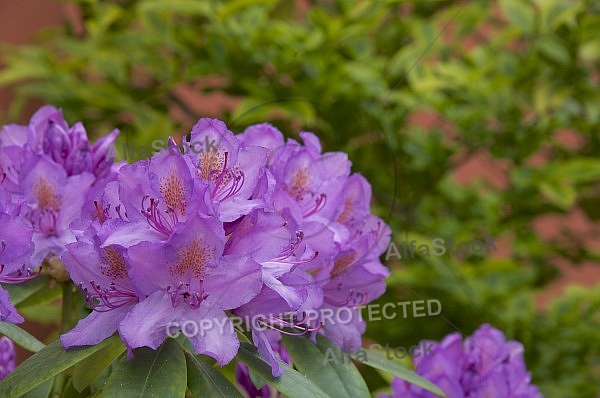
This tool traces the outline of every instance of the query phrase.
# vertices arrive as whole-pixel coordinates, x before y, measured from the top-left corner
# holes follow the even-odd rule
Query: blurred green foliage
[[[532,295],[558,275],[555,265],[557,257],[576,263],[600,258],[566,232],[561,240],[545,241],[533,230],[532,222],[541,216],[562,215],[578,208],[593,221],[599,220],[600,186],[600,4],[591,0],[407,1],[312,1],[306,10],[287,0],[198,1],[194,0],[129,0],[116,1],[76,0],[85,24],[83,34],[69,25],[41,35],[35,45],[13,48],[3,45],[0,86],[13,85],[17,96],[4,122],[18,118],[26,101],[36,98],[63,108],[67,120],[81,120],[97,135],[116,127],[124,131],[124,139],[146,144],[174,133],[185,134],[190,126],[173,118],[173,109],[181,110],[192,120],[201,116],[174,90],[181,87],[196,87],[206,94],[221,92],[241,100],[235,108],[220,115],[236,132],[255,122],[269,121],[290,133],[305,129],[318,133],[327,149],[348,151],[355,167],[373,183],[374,210],[392,226],[397,244],[410,236],[476,239],[486,233],[512,241],[508,258],[478,256],[430,258],[388,263],[394,270],[382,302],[434,297],[443,303],[442,317],[372,322],[366,337],[392,345],[407,345],[424,338],[437,339],[458,329],[468,335],[482,322],[490,323],[523,342],[533,379],[548,397],[596,397],[600,392],[600,345],[597,337],[600,290],[573,290],[546,314],[534,311]],[[452,172],[474,154],[489,153],[506,180],[501,186],[482,179],[466,187],[456,183]],[[425,129],[410,121],[418,111],[436,115],[437,121]],[[576,131],[583,145],[572,147],[557,138],[557,131]],[[367,379],[372,389],[383,387],[383,380],[374,373]],[[532,161],[541,152],[547,156],[547,162]]]

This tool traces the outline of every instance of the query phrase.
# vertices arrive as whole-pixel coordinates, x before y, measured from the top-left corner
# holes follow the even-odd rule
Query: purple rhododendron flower
[[[63,260],[72,279],[80,288],[85,295],[88,304],[93,310],[89,316],[79,321],[75,328],[60,337],[65,348],[83,345],[94,345],[109,337],[117,331],[121,322],[142,296],[131,283],[128,272],[128,264],[129,260],[126,248],[116,245],[101,246],[88,241],[81,241],[67,245],[67,251],[63,256]]]
[[[267,149],[256,146],[241,146],[232,132],[228,130],[222,121],[215,119],[202,118],[192,128],[190,140],[190,158],[196,176],[209,184],[210,196],[218,210],[219,219],[225,222],[234,221],[256,208],[264,206],[264,198],[253,198],[254,189],[262,175],[267,156]]]
[[[35,261],[51,253],[61,255],[72,278],[86,298],[92,313],[60,338],[65,347],[96,344],[118,331],[131,356],[135,347],[155,348],[190,322],[200,325],[213,325],[188,338],[197,353],[213,356],[221,366],[233,360],[240,344],[229,315],[257,318],[259,324],[250,324],[252,339],[260,354],[272,365],[272,374],[281,375],[280,360],[290,363],[286,353],[282,353],[281,333],[322,333],[344,348],[358,347],[365,326],[356,307],[382,295],[388,271],[378,260],[389,240],[389,227],[370,213],[371,188],[365,178],[351,172],[351,163],[343,152],[324,153],[315,134],[301,132],[302,144],[292,139],[285,141],[282,133],[269,124],[252,125],[236,137],[220,120],[201,118],[192,129],[185,153],[175,150],[175,141],[151,158],[128,165],[111,166],[109,154],[115,133],[90,146],[81,123],[69,128],[58,109],[46,107],[37,112],[28,128],[11,127],[6,134],[10,149],[0,159],[8,177],[3,196],[18,204],[15,194],[22,195],[18,210],[32,228]],[[351,323],[341,324],[306,315],[310,312],[333,311],[346,306],[352,315]],[[27,152],[26,162],[15,163],[20,151]]]
[[[34,153],[42,153],[64,169],[68,176],[89,172],[99,179],[106,177],[114,163],[114,155],[111,151],[118,134],[118,129],[91,145],[87,137],[87,133],[82,123],[78,122],[70,128],[63,117],[62,111],[51,106],[44,106],[38,110],[30,121],[27,145]]]
[[[5,126],[0,133],[0,145],[7,148],[14,147],[21,148],[24,161],[31,155],[43,155],[63,169],[68,176],[79,174],[86,172],[93,174],[96,179],[102,179],[110,173],[115,171],[118,165],[114,165],[114,155],[113,146],[119,131],[115,130],[92,145],[88,140],[86,131],[83,125],[79,123],[69,127],[60,110],[51,106],[44,106],[33,115],[28,126],[12,125]]]
[[[64,250],[65,245],[76,240],[70,224],[81,217],[83,207],[92,186],[102,190],[105,179],[114,178],[118,165],[114,165],[114,157],[109,153],[119,131],[114,131],[93,145],[89,143],[85,129],[81,123],[76,123],[73,127],[69,127],[60,110],[50,106],[44,106],[34,114],[28,126],[7,125],[0,132],[0,165],[2,188],[9,193],[11,202],[18,202],[21,207],[18,215],[24,218],[28,221],[33,232],[34,252],[27,265],[35,269],[50,254],[60,255]]]
[[[472,336],[463,342],[459,332],[446,336],[441,343],[433,342],[433,355],[415,358],[416,373],[436,384],[449,398],[481,398],[490,397],[523,398],[541,398],[542,396],[537,387],[531,384],[531,376],[526,369],[523,356],[523,345],[516,341],[506,341],[502,332],[485,323],[477,329]],[[396,377],[391,384],[393,395],[380,395],[379,398],[432,398],[436,395]]]
[[[24,197],[23,217],[30,222],[33,233],[33,239],[35,247],[35,251],[28,263],[35,268],[50,254],[60,255],[64,250],[65,245],[75,241],[75,234],[70,225],[81,216],[82,208],[86,199],[86,193],[94,181],[93,175],[88,172],[68,177],[63,168],[41,155],[36,155],[31,157],[25,166],[21,179],[21,186]]]
[[[48,257],[63,254],[66,245],[73,242],[83,230],[74,225],[81,222],[92,193],[99,195],[107,182],[116,178],[116,171],[120,165],[115,165],[111,150],[118,131],[114,131],[90,146],[85,129],[80,122],[69,128],[60,110],[50,106],[44,106],[33,115],[28,126],[10,125],[4,126],[0,132],[0,219],[3,229],[0,233],[0,283],[17,283],[27,280],[36,275],[33,271]],[[6,293],[0,287],[0,305],[1,319],[10,322],[21,322],[22,318],[17,314]]]
[[[156,348],[166,339],[165,329],[170,322],[181,324],[190,321],[200,324],[207,319],[213,325],[220,325],[189,338],[196,352],[213,356],[221,366],[231,361],[237,353],[239,341],[229,319],[224,311],[236,308],[244,304],[257,294],[261,287],[259,276],[259,265],[250,259],[242,257],[229,257],[223,255],[225,236],[216,219],[197,217],[178,225],[166,242],[143,242],[130,248],[129,252],[132,263],[130,270],[132,281],[147,297],[138,304],[122,322],[121,331],[126,344],[132,348],[144,346]]]
[[[272,218],[271,225],[257,222],[260,228],[246,227],[247,218],[237,226],[246,233],[238,237],[234,231],[227,248],[235,253],[249,253],[261,264],[264,286],[260,294],[249,303],[234,311],[243,318],[261,316],[269,321],[264,324],[271,328],[290,328],[307,332],[322,333],[344,349],[360,348],[360,340],[366,326],[355,308],[379,297],[385,290],[384,278],[389,274],[378,258],[389,242],[390,229],[381,221],[369,214],[370,186],[360,175],[350,175],[350,163],[344,153],[322,153],[317,137],[309,133],[301,133],[305,146],[293,140],[284,143],[280,132],[268,123],[249,127],[239,138],[246,145],[261,145],[270,151],[265,177],[271,186],[261,191],[271,200],[265,209],[266,213],[274,212],[284,223]],[[272,364],[274,376],[282,373],[271,345],[277,342],[277,336],[253,327],[252,336],[260,354]],[[320,318],[325,312],[333,313],[341,307],[348,307],[351,314],[350,322],[342,323]],[[276,237],[283,236],[281,228],[287,229],[290,236],[296,238],[288,242],[284,237],[278,247]],[[320,315],[311,319],[303,315],[310,310]],[[272,252],[253,249],[264,245],[273,248]],[[292,312],[291,323],[279,315]]]
[[[32,273],[31,269],[24,265],[31,255],[33,251],[32,236],[32,232],[23,219],[7,213],[0,212],[0,257],[0,282],[12,284],[21,282],[28,279]],[[24,320],[18,313],[10,301],[8,293],[0,286],[0,320],[12,323],[22,323]]]
[[[239,307],[257,294],[261,287],[259,264],[245,256],[228,256],[223,252],[226,236],[212,199],[210,182],[194,176],[194,170],[182,155],[170,156],[164,150],[148,161],[143,161],[121,168],[116,185],[109,183],[98,207],[102,209],[87,235],[99,237],[94,241],[93,248],[96,253],[118,246],[123,250],[122,264],[119,268],[126,285],[118,285],[114,278],[100,277],[97,272],[105,263],[97,256],[78,254],[82,259],[87,258],[96,275],[81,275],[75,280],[82,288],[85,294],[100,301],[106,299],[103,308],[93,307],[94,311],[73,330],[62,337],[63,344],[68,347],[102,340],[117,330],[130,350],[142,346],[157,348],[168,336],[166,332],[171,323],[177,323],[210,321],[215,325],[221,325],[190,339],[197,352],[213,356],[222,365],[229,362],[237,353],[239,342],[229,319],[224,311]],[[69,268],[77,267],[78,245],[69,245],[65,261]],[[106,327],[97,331],[86,326],[103,322]]]
[[[15,369],[15,365],[16,353],[12,340],[5,336],[0,338],[0,380],[7,376],[11,372]]]

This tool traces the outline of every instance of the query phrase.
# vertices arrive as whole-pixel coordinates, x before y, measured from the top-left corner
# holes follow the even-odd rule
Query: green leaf
[[[73,385],[73,379],[69,379],[63,389],[62,393],[61,398],[89,398],[90,396],[90,391],[85,389],[81,392],[78,392]],[[48,397],[51,398],[55,398],[53,397]]]
[[[77,365],[74,370],[72,378],[74,388],[80,392],[96,380],[109,365],[114,361],[125,351],[125,347],[120,339],[114,339],[110,344],[101,350],[95,353]]]
[[[144,347],[134,351],[134,358],[130,360],[123,358],[119,361],[109,377],[103,389],[103,396],[112,398],[151,397],[163,397],[184,398],[187,386],[187,377],[185,357],[182,349],[173,339],[169,339],[156,350]]]
[[[48,398],[52,389],[54,383],[54,379],[49,379],[38,386],[25,394],[20,397],[22,398]]]
[[[193,0],[172,0],[168,2],[165,2],[161,0],[149,0],[141,3],[139,6],[139,12],[162,12],[177,13],[189,15],[200,15],[209,17],[213,15],[212,6],[208,3],[200,2]]]
[[[36,338],[24,330],[17,326],[10,323],[0,322],[0,333],[5,335],[15,342],[17,344],[23,348],[29,351],[33,352],[37,352],[43,349],[46,346]]]
[[[54,325],[61,315],[61,309],[60,304],[54,302],[50,303],[39,304],[35,306],[28,306],[21,308],[17,307],[20,313],[23,317],[29,321],[32,321],[43,324],[50,324]]]
[[[15,306],[17,306],[26,299],[38,291],[46,289],[49,277],[45,275],[40,275],[34,279],[17,285],[2,285],[8,292],[11,299],[11,303]]]
[[[296,398],[315,397],[326,398],[330,396],[306,377],[285,364],[281,362],[280,363],[284,370],[284,374],[277,378],[272,376],[271,366],[263,359],[257,355],[254,347],[246,343],[241,343],[238,353],[239,359],[244,362],[247,366],[255,371],[272,386],[279,391],[290,398]]]
[[[29,62],[25,61],[24,58],[15,58],[16,61],[0,73],[0,86],[17,83],[26,80],[30,80],[38,78],[49,77],[49,71],[45,64],[37,62]]]
[[[357,62],[347,62],[345,65],[345,71],[349,79],[353,82],[361,86],[370,93],[375,96],[383,96],[389,92],[389,90],[382,79],[379,71],[371,65],[367,65]]]
[[[218,371],[201,359],[187,352],[186,354],[188,386],[194,397],[200,397],[204,396],[228,398],[244,398],[233,384]]]
[[[332,397],[341,395],[351,397],[370,397],[369,389],[358,370],[350,360],[338,364],[338,359],[340,355],[346,355],[341,350],[321,335],[317,335],[317,344],[315,344],[308,338],[304,336],[298,337],[294,337],[283,335],[283,340],[296,368]],[[327,359],[332,351],[336,360],[328,361]]]
[[[218,11],[218,16],[221,21],[227,20],[231,16],[236,13],[238,13],[244,8],[250,7],[258,5],[265,5],[271,7],[277,2],[274,0],[237,0],[228,2]]]
[[[23,309],[21,308],[36,306],[40,304],[44,304],[52,301],[61,296],[62,292],[61,285],[57,284],[51,288],[48,286],[44,286],[43,288],[36,291],[26,298],[23,299],[19,304],[18,309]]]
[[[423,378],[414,372],[407,369],[395,362],[387,359],[379,352],[371,349],[367,351],[367,360],[362,362],[366,365],[381,370],[385,371],[410,383],[432,392],[441,397],[445,397],[445,394],[435,385],[429,381]]]
[[[577,193],[571,185],[562,181],[557,182],[543,181],[538,184],[538,187],[541,193],[553,204],[565,210],[571,208],[575,201]]]
[[[67,352],[58,340],[47,346],[23,362],[12,372],[7,377],[0,381],[0,396],[5,397],[17,397],[33,389],[44,382],[83,360],[98,351],[111,344],[113,339],[119,339],[116,335],[94,346],[82,347],[71,349]]]
[[[521,0],[501,0],[500,5],[502,9],[509,21],[519,27],[524,33],[532,33],[534,29],[535,15],[533,7],[525,1]]]
[[[554,61],[564,66],[569,64],[571,58],[569,52],[565,46],[556,38],[550,37],[542,37],[536,41],[536,45],[542,53]]]
[[[253,384],[259,389],[260,389],[266,385],[267,385],[267,381],[262,378],[257,372],[252,369],[249,369],[249,376]]]
[[[600,161],[596,159],[584,158],[575,158],[577,159],[568,160],[557,166],[557,175],[561,178],[567,181],[582,182],[590,183],[600,179]]]

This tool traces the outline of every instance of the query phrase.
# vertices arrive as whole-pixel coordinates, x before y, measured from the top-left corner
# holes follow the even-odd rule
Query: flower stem
[[[62,335],[63,334],[72,328],[73,309],[73,285],[69,282],[64,282],[62,285],[62,313],[60,329]],[[65,371],[55,376],[51,397],[58,398],[62,396],[65,382]]]
[[[62,307],[61,330],[61,334],[67,332],[72,328],[73,308],[73,286],[70,282],[66,282],[62,284],[62,292],[63,298]]]

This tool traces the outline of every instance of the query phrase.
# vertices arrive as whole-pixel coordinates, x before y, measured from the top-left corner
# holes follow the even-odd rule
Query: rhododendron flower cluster
[[[523,356],[524,350],[522,344],[516,341],[506,341],[503,333],[485,323],[477,329],[472,336],[463,342],[460,333],[453,333],[445,337],[441,343],[434,342],[433,355],[415,358],[416,373],[438,385],[448,398],[476,398],[495,397],[518,398],[542,398],[541,394],[536,386],[530,384],[531,376],[527,371]],[[393,395],[380,395],[380,398],[434,398],[436,395],[396,377],[391,384]]]
[[[216,326],[188,338],[197,353],[211,356],[222,366],[236,356],[240,343],[230,316],[259,319],[259,325],[247,324],[259,353],[271,363],[274,375],[281,375],[280,334],[323,334],[343,349],[358,347],[366,325],[355,308],[379,297],[384,291],[388,270],[378,259],[389,242],[390,228],[380,219],[370,214],[371,188],[363,176],[351,173],[351,163],[343,152],[323,153],[318,137],[309,132],[299,133],[303,143],[291,139],[285,140],[281,132],[269,124],[253,125],[237,136],[220,120],[201,118],[192,129],[189,140],[195,150],[182,153],[171,138],[168,147],[151,158],[126,165],[114,165],[110,150],[118,133],[114,132],[90,146],[81,123],[69,128],[56,108],[46,107],[37,112],[28,127],[7,126],[0,137],[0,218],[7,227],[0,231],[0,262],[3,266],[2,283],[28,277],[47,255],[59,256],[91,308],[90,314],[60,338],[65,347],[97,344],[117,331],[132,356],[135,347],[157,348],[169,335],[170,325],[207,321]],[[2,290],[2,320],[21,321]],[[323,315],[348,306],[351,319],[342,325]]]
[[[76,231],[70,226],[82,217],[82,211],[91,198],[94,191],[101,191],[107,181],[116,177],[117,168],[111,155],[111,149],[118,134],[116,130],[91,146],[83,125],[78,123],[71,127],[64,121],[61,110],[46,105],[36,112],[28,126],[7,125],[0,132],[0,226],[0,283],[20,283],[36,275],[35,271],[46,257],[54,255],[59,256],[64,253],[66,244],[76,242]],[[0,320],[19,324],[23,319],[13,307],[5,290],[0,287]]]

